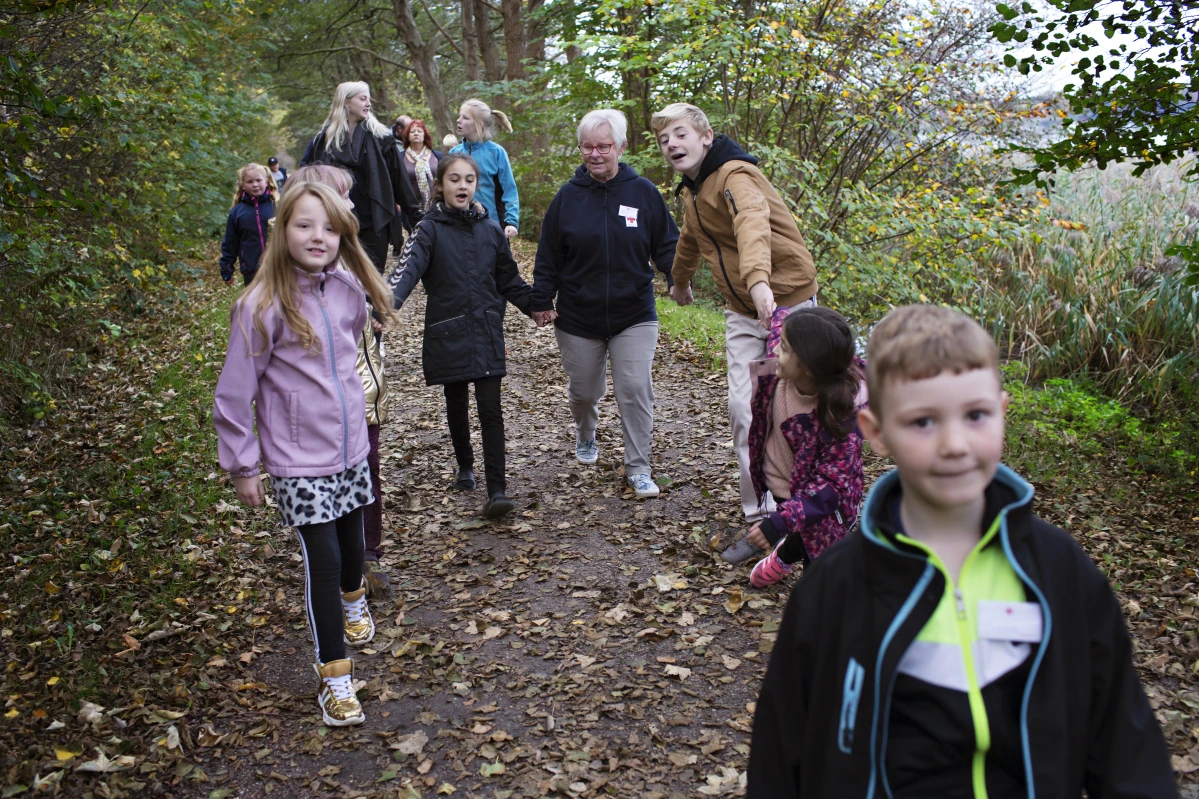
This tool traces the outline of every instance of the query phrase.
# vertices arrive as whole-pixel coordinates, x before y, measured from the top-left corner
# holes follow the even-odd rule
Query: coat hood
[[[676,196],[685,187],[695,193],[706,178],[726,163],[733,161],[743,161],[756,166],[759,159],[748,154],[744,149],[725,134],[720,134],[715,137],[711,146],[701,165],[699,174],[695,181],[684,175],[676,189]]]
[[[569,182],[574,185],[590,188],[600,188],[635,181],[640,175],[630,166],[623,162],[619,162],[617,174],[605,182],[596,181],[591,175],[585,164],[580,165],[576,170],[574,175]]]

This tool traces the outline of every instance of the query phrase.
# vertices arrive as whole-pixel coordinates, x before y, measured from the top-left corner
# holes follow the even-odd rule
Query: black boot
[[[484,510],[484,517],[491,519],[497,519],[511,512],[515,509],[515,505],[513,501],[507,497],[503,492],[495,492],[490,498]]]
[[[459,468],[457,472],[454,487],[455,488],[462,491],[473,491],[477,486],[476,480],[472,468]]]

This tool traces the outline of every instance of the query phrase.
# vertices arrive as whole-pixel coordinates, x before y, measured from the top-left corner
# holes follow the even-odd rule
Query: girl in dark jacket
[[[274,200],[278,192],[273,178],[268,170],[260,164],[250,163],[239,169],[237,175],[237,187],[234,194],[232,207],[228,215],[219,268],[222,280],[228,285],[232,285],[234,263],[239,262],[244,285],[249,285],[258,269],[259,261],[264,251],[269,222],[274,216]]]
[[[506,371],[503,319],[507,300],[527,315],[531,315],[531,288],[520,275],[503,231],[482,206],[473,201],[479,178],[479,168],[471,157],[452,153],[440,162],[435,183],[435,202],[404,246],[398,267],[389,279],[398,309],[420,279],[427,292],[422,362],[427,385],[444,385],[448,423],[458,467],[454,487],[468,491],[476,488],[468,415],[468,383],[473,382],[481,426],[488,502],[483,515],[495,519],[514,510],[514,503],[506,497],[504,428],[500,400],[500,382]]]

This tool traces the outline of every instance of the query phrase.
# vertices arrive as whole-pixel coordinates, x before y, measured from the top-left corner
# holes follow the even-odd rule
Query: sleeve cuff
[[[781,515],[777,512],[768,517],[763,517],[760,521],[760,530],[773,548],[783,536],[781,531],[785,529]]]
[[[230,473],[232,477],[240,478],[255,477],[261,473],[258,467],[247,467]]]
[[[748,288],[751,288],[759,283],[769,283],[770,273],[765,270],[756,270],[749,273],[746,278],[746,284]]]

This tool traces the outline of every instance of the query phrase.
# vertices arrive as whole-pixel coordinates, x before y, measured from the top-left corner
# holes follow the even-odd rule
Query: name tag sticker
[[[1043,633],[1043,621],[1042,610],[1039,604],[1032,602],[1007,602],[987,600],[980,600],[978,604],[978,636],[982,639],[1029,643],[1038,643],[1042,641]]]
[[[627,227],[638,227],[637,223],[639,211],[638,208],[620,205],[618,211],[619,215],[624,219]]]

